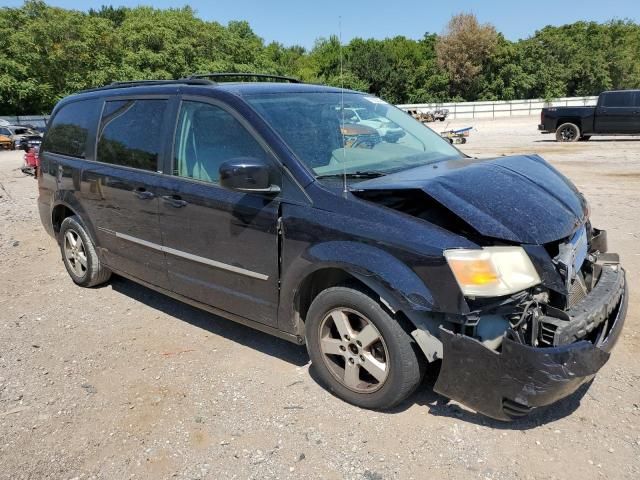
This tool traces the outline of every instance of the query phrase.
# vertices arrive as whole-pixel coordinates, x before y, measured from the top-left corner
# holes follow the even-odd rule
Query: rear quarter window
[[[99,109],[101,104],[100,100],[87,100],[70,103],[60,108],[52,120],[47,131],[42,149],[44,151],[79,158],[86,158],[88,147],[89,132],[94,129],[99,117]]]

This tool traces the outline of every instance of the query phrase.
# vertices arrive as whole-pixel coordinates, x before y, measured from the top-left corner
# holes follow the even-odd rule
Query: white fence
[[[590,97],[568,97],[555,99],[549,103],[542,99],[504,101],[482,102],[440,103],[412,104],[398,105],[398,107],[404,110],[415,109],[425,113],[436,108],[444,108],[449,110],[449,119],[480,118],[494,118],[516,116],[524,116],[539,115],[542,108],[552,106],[591,106],[597,103],[597,96]]]
[[[23,116],[0,116],[0,125],[13,124],[19,125],[24,124],[33,124],[37,126],[44,126],[50,115],[25,115]]]

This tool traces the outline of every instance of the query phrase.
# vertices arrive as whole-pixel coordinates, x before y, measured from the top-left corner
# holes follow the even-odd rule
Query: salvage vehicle
[[[31,149],[35,148],[39,148],[42,142],[43,135],[39,133],[35,132],[32,134],[27,134],[22,136],[17,142],[17,148],[26,152],[27,152]]]
[[[438,109],[429,110],[426,112],[416,109],[410,109],[406,110],[407,113],[417,120],[423,123],[428,123],[436,121],[444,122],[449,114],[449,110],[445,108],[436,108]]]
[[[0,134],[0,149],[4,149],[9,150],[13,148],[13,140],[8,136]]]
[[[601,93],[595,106],[557,107],[542,108],[541,119],[538,128],[542,133],[554,133],[558,142],[588,141],[593,135],[640,135],[640,90],[624,90],[620,91],[609,91]]]
[[[484,159],[470,158],[402,111],[369,94],[272,77],[278,82],[220,82],[227,78],[212,74],[176,80],[117,83],[69,96],[56,105],[41,149],[38,206],[44,228],[59,242],[63,262],[73,282],[86,288],[105,283],[112,272],[194,306],[307,347],[319,381],[341,399],[364,408],[389,409],[405,399],[419,386],[428,362],[442,362],[434,390],[496,420],[512,420],[567,396],[594,377],[608,359],[624,324],[628,297],[624,271],[616,254],[608,253],[606,232],[591,226],[589,204],[572,183],[538,155],[521,155]],[[340,113],[346,104],[388,119],[404,131],[401,142],[389,142],[374,131],[375,142],[346,143],[345,134],[362,135],[343,123]]]
[[[435,109],[432,114],[434,119],[434,121],[439,121],[444,122],[448,116],[449,114],[449,110],[445,108],[438,108],[440,109]]]
[[[11,149],[25,148],[23,147],[30,143],[29,147],[37,146],[40,144],[42,137],[39,133],[30,129],[30,128],[18,125],[8,125],[6,126],[0,126],[0,135],[9,137],[12,141]]]

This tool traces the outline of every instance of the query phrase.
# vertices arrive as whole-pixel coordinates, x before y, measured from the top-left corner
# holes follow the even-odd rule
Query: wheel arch
[[[59,234],[61,225],[65,218],[72,216],[77,216],[96,246],[98,245],[96,239],[96,233],[93,225],[85,211],[77,201],[75,201],[75,197],[69,198],[69,195],[57,191],[52,203],[50,218],[55,236]]]
[[[53,206],[51,213],[51,220],[53,228],[55,234],[59,234],[62,223],[65,218],[76,215],[76,214],[71,207],[64,203],[60,202]]]
[[[562,125],[566,123],[571,123],[575,124],[582,132],[582,119],[579,117],[573,117],[569,116],[567,117],[562,117],[558,118],[555,127],[556,130]]]
[[[333,241],[313,246],[288,266],[282,279],[279,315],[279,326],[283,330],[303,336],[305,318],[312,301],[321,291],[334,286],[348,284],[357,284],[379,299],[380,303],[393,314],[408,320],[410,311],[430,312],[434,305],[433,296],[425,284],[409,267],[387,252],[372,246],[355,242]]]

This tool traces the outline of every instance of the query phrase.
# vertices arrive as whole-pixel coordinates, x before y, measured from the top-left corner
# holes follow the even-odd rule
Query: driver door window
[[[205,103],[184,101],[181,106],[177,127],[174,154],[174,175],[219,184],[219,167],[225,162],[233,159],[244,158],[263,159],[265,163],[269,163],[268,155],[255,139],[230,113],[219,107]]]

